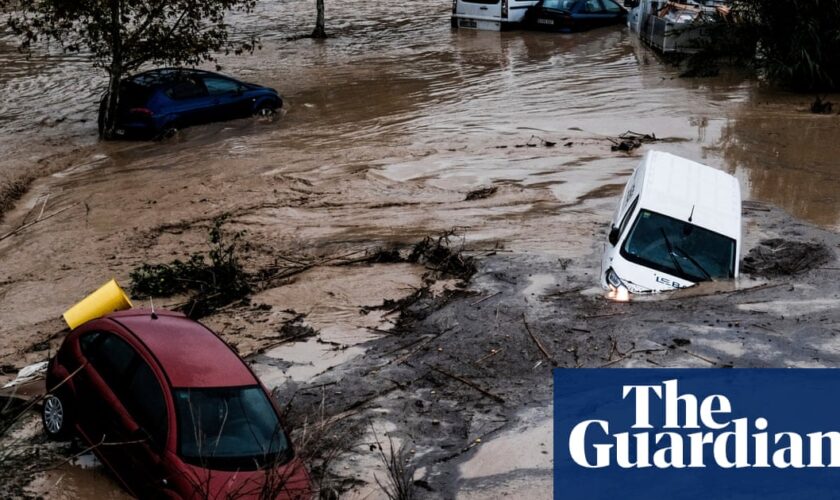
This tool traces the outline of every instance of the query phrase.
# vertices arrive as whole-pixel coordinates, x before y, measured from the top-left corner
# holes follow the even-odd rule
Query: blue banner
[[[708,500],[715,499],[840,499],[840,370],[814,369],[558,369],[554,370],[554,496],[555,500],[640,499]]]

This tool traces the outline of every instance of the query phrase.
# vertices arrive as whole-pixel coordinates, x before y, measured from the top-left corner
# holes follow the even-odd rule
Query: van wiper
[[[685,276],[686,274],[679,263],[674,253],[674,249],[663,227],[659,227],[662,234],[667,247],[668,254],[676,268],[680,273],[680,274]]]
[[[707,280],[714,281],[710,273],[695,259],[689,255],[689,254],[679,247],[675,247],[676,252],[677,251],[690,261],[691,263],[705,275]]]

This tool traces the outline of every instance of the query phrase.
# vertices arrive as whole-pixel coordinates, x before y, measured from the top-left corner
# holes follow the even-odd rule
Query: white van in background
[[[500,31],[514,28],[521,22],[528,8],[536,4],[538,0],[453,0],[453,5],[451,22],[453,28],[464,28]]]
[[[741,242],[741,195],[739,182],[735,177],[719,170],[665,152],[649,151],[628,181],[612,222],[602,262],[601,284],[614,298],[625,300],[631,294],[667,291],[691,286],[703,281],[732,279],[738,277]]]

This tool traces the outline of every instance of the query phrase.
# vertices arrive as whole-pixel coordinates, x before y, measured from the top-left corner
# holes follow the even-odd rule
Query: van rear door
[[[502,0],[457,0],[456,14],[460,19],[459,26],[464,27],[477,27],[465,25],[462,21],[469,20],[500,21],[502,13]]]

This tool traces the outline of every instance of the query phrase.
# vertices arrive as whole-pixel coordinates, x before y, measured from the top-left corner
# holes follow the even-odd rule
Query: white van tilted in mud
[[[612,222],[602,262],[601,285],[620,297],[633,293],[658,292],[693,286],[699,282],[737,278],[739,271],[739,258],[741,243],[741,194],[738,180],[725,172],[663,152],[649,151],[627,183]]]
[[[454,28],[466,28],[499,31],[514,28],[521,22],[528,8],[537,3],[537,0],[453,0],[453,4],[451,21]]]

